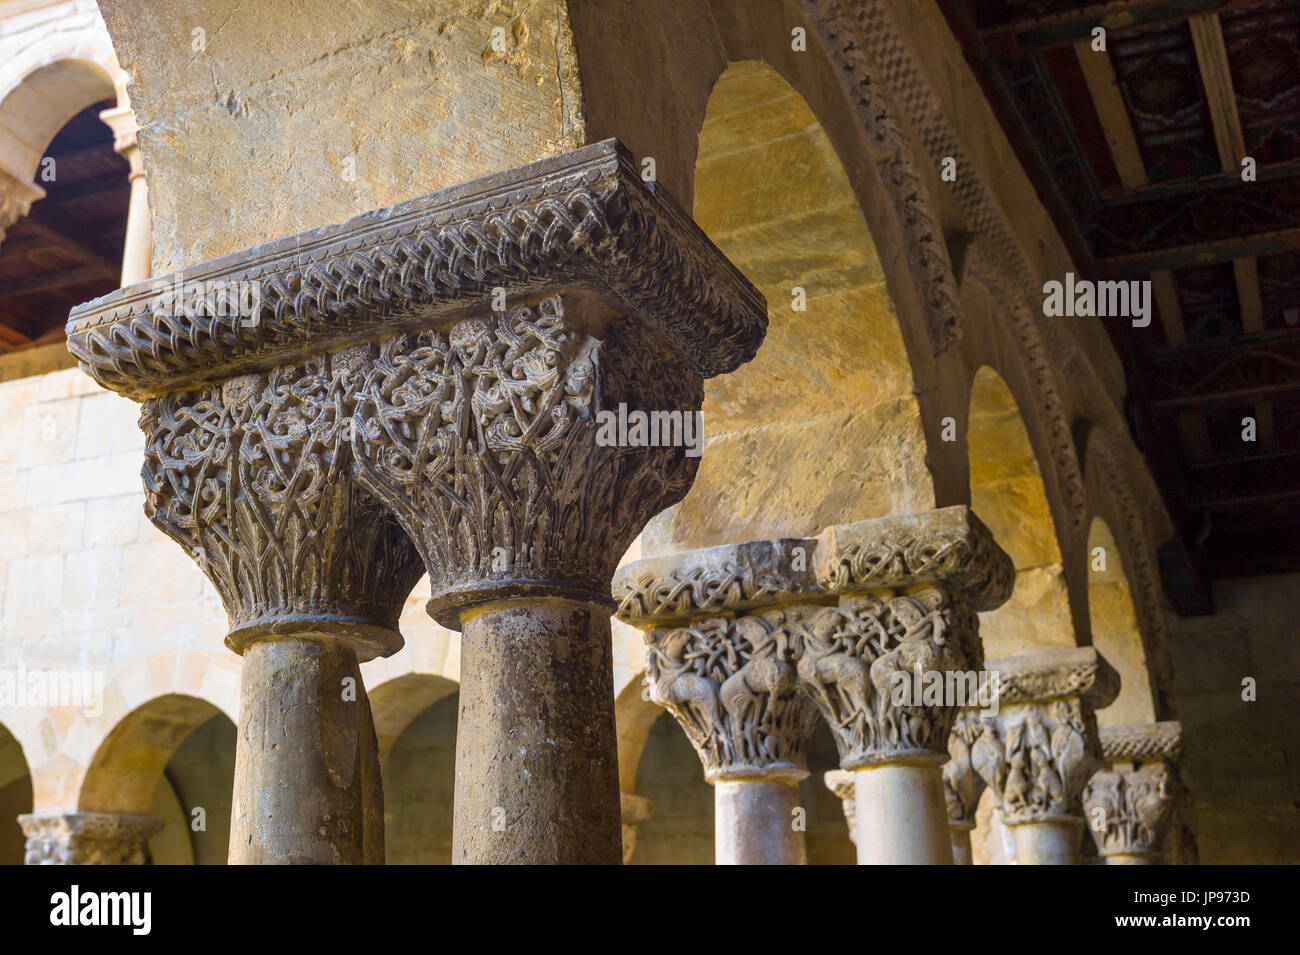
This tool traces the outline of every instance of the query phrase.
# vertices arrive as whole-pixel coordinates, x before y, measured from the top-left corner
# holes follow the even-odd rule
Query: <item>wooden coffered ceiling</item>
[[[1071,0],[938,0],[1006,133],[1082,271],[1094,278],[1150,279],[1156,303],[1155,319],[1146,330],[1113,320],[1105,323],[1127,372],[1129,425],[1164,494],[1181,536],[1161,561],[1170,598],[1183,613],[1208,611],[1208,579],[1300,569],[1300,0],[1122,0],[1097,5]],[[1092,30],[1106,28],[1106,53],[1091,49]],[[1242,181],[1244,157],[1255,160],[1257,181]],[[1245,417],[1256,419],[1256,441],[1242,440]]]
[[[0,353],[47,342],[60,341],[70,308],[119,286],[129,195],[129,163],[113,150],[113,134],[97,115],[112,102],[94,104],[68,121],[47,148],[44,155],[54,160],[54,180],[38,180],[47,196],[33,203],[29,214],[8,228],[0,245]]]

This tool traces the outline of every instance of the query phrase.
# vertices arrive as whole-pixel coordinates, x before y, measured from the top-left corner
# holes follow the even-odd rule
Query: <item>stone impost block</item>
[[[964,602],[974,611],[992,610],[1009,599],[1014,583],[1014,565],[971,509],[960,505],[913,514],[892,516],[826,528],[819,537],[816,555],[816,576],[822,587],[831,592],[843,594],[865,591],[909,588],[927,584],[941,584],[949,592],[961,592]]]

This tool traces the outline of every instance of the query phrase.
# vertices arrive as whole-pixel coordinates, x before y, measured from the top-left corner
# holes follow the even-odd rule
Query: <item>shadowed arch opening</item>
[[[986,659],[999,659],[1045,647],[1074,647],[1075,638],[1059,544],[1040,469],[1017,402],[1004,380],[988,366],[979,368],[972,383],[967,433],[972,507],[1013,561],[1017,573],[1012,597],[1001,607],[980,615],[980,630]]]
[[[905,345],[873,239],[851,184],[826,133],[805,101],[771,66],[752,60],[731,63],[717,80],[705,111],[695,169],[693,216],[707,235],[768,299],[770,326],[756,360],[707,384],[704,411],[706,445],[696,482],[684,501],[652,521],[643,538],[649,555],[752,539],[812,535],[831,524],[934,507],[934,492],[925,462],[926,443]]]
[[[1120,549],[1107,523],[1101,517],[1095,517],[1090,526],[1087,544],[1089,621],[1093,645],[1120,675],[1121,685],[1118,699],[1096,714],[1100,725],[1118,725],[1155,722],[1156,715],[1144,643],[1128,577]]]
[[[0,724],[0,865],[20,865],[24,862],[25,850],[25,839],[17,820],[18,815],[31,813],[33,808],[33,788],[29,767],[20,744],[7,728]]]
[[[458,709],[458,685],[449,679],[431,674],[405,674],[378,686],[369,693],[379,744],[385,808],[385,844],[387,864],[450,864]]]
[[[149,858],[156,864],[224,864],[227,859],[233,791],[236,728],[222,710],[206,700],[179,694],[168,694],[148,701],[123,717],[98,748],[85,777],[78,800],[79,811],[151,816],[164,822],[164,829],[149,841]]]

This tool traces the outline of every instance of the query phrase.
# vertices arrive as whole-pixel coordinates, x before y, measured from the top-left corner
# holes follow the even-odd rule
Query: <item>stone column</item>
[[[664,192],[650,193],[626,149],[609,140],[200,265],[81,305],[69,317],[69,349],[103,386],[150,401],[141,422],[161,462],[145,469],[150,492],[178,502],[160,525],[193,552],[199,547],[232,615],[231,645],[242,651],[265,640],[293,641],[246,659],[246,748],[263,753],[240,763],[240,780],[275,784],[236,799],[236,835],[266,840],[267,859],[374,859],[357,834],[374,828],[356,801],[378,795],[368,708],[358,693],[347,726],[312,741],[311,773],[269,741],[277,726],[335,711],[334,690],[362,659],[400,647],[395,616],[422,563],[433,581],[428,610],[441,625],[463,630],[453,859],[457,862],[617,863],[621,857],[609,622],[609,585],[616,562],[650,517],[683,496],[694,478],[702,381],[752,359],[766,329],[765,301]],[[242,418],[261,403],[289,402],[297,411],[254,431],[258,441],[245,450]],[[287,798],[303,815],[290,824],[276,813],[274,786],[303,792]],[[324,785],[351,790],[344,823]],[[285,761],[267,776],[266,759]]]
[[[151,274],[152,239],[147,187],[141,152],[138,143],[138,128],[134,112],[128,104],[99,112],[100,119],[111,128],[114,134],[114,149],[129,162],[130,195],[122,265],[121,285],[125,286],[148,279]]]
[[[164,822],[147,816],[101,813],[42,814],[19,815],[18,820],[26,838],[25,865],[144,865],[148,860],[147,840],[163,830]]]
[[[798,674],[835,734],[843,769],[854,772],[856,841],[859,864],[950,864],[952,860],[940,767],[947,758],[948,732],[959,707],[976,699],[982,654],[976,612],[999,606],[1012,592],[1012,563],[969,509],[959,506],[913,515],[886,518],[829,528],[818,539],[816,558],[818,582],[827,592],[838,595],[838,606],[820,615],[804,630]]]
[[[949,760],[942,769],[949,832],[954,865],[973,865],[971,839],[979,798],[986,785],[972,763],[973,748],[984,729],[977,709],[963,709],[957,716],[948,740]]]
[[[807,601],[821,599],[810,567],[815,540],[788,539],[723,546],[631,563],[620,570],[614,586],[619,618],[644,630],[647,647],[646,698],[670,710],[696,750],[715,794],[715,859],[718,864],[805,864],[806,852],[803,828],[795,825],[799,807],[799,781],[807,776],[806,753],[818,717],[814,705],[800,690],[796,669],[803,628],[823,608]]]
[[[1169,721],[1150,724],[1107,727],[1100,730],[1101,751],[1105,766],[1093,774],[1083,792],[1083,805],[1090,833],[1106,865],[1157,865],[1161,860],[1161,848],[1167,835],[1178,783],[1174,764],[1180,753],[1182,728],[1179,722]]]
[[[654,803],[649,798],[630,793],[622,792],[620,796],[620,813],[622,832],[622,858],[625,865],[630,863],[635,851],[638,824],[649,820],[653,814]]]
[[[983,720],[983,731],[971,746],[971,763],[990,789],[1015,842],[1016,863],[1022,865],[1077,864],[1084,817],[1080,798],[1086,782],[1102,762],[1094,713],[1114,700],[1120,683],[1117,674],[1092,646],[1043,651],[987,664],[996,677],[998,712]]]
[[[145,401],[140,423],[147,436],[144,474],[147,516],[196,558],[223,598],[232,627],[225,643],[243,658],[229,862],[235,863],[320,864],[383,863],[383,806],[375,732],[359,663],[401,649],[397,618],[406,595],[422,573],[418,556],[397,526],[350,478],[349,414],[358,371],[370,351],[362,345],[305,363]]]

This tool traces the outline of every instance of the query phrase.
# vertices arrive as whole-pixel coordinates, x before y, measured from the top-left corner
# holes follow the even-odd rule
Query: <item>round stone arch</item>
[[[32,186],[45,148],[67,121],[87,107],[102,100],[114,100],[119,107],[129,102],[126,93],[128,78],[120,66],[106,30],[96,10],[94,18],[70,21],[75,25],[40,34],[0,65],[0,171],[23,185]]]
[[[1006,658],[1040,648],[1073,646],[1079,643],[1074,605],[1063,559],[1069,547],[1062,548],[1058,534],[1060,524],[1049,501],[1037,453],[1019,402],[1006,381],[994,368],[984,364],[972,377],[965,432],[969,463],[970,505],[1014,562],[1017,577],[1011,598],[998,609],[981,614],[981,633],[986,659]]]
[[[230,715],[208,700],[177,693],[168,693],[149,700],[133,709],[117,722],[99,745],[82,779],[77,802],[77,811],[140,815],[151,815],[158,781],[175,751],[191,733],[214,717],[223,716],[234,725]]]
[[[5,725],[0,722],[0,865],[23,865],[25,839],[17,820],[18,815],[30,813],[33,807],[33,788],[30,770],[21,744]]]
[[[908,343],[902,314],[855,186],[824,126],[809,104],[775,67],[755,59],[729,63],[713,85],[700,127],[693,180],[694,220],[769,300],[769,331],[756,359],[732,374],[707,383],[703,418],[706,438],[699,475],[684,501],[652,521],[643,538],[643,552],[653,555],[741,540],[813,535],[829,524],[933,508],[936,498],[927,437],[912,359],[922,342]]]

